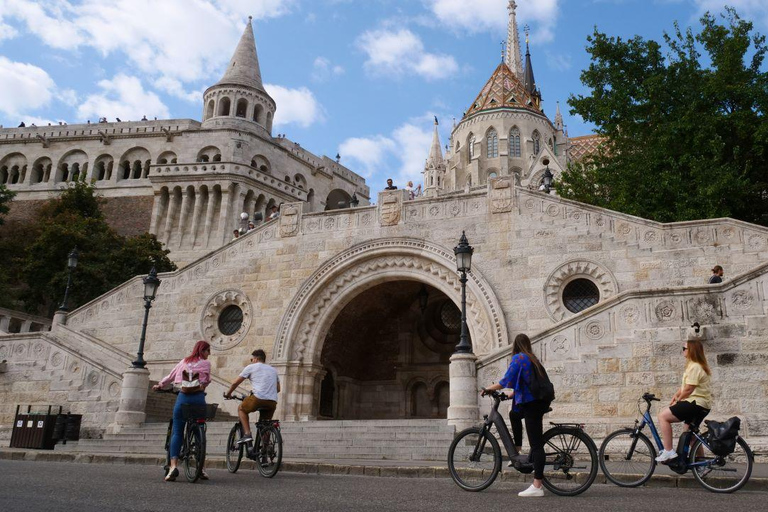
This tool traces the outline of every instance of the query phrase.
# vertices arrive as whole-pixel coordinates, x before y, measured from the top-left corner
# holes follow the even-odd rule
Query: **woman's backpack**
[[[711,420],[705,420],[708,429],[705,438],[705,439],[714,454],[720,456],[725,456],[734,453],[740,427],[740,419],[737,417],[732,417],[724,422],[719,422]]]
[[[199,373],[188,364],[187,364],[186,368],[182,371],[181,392],[185,394],[197,393],[203,389],[199,379]]]
[[[531,381],[529,385],[529,390],[534,399],[548,402],[552,402],[555,398],[555,393],[553,384],[550,381],[545,368],[541,365],[541,374],[540,376],[538,367],[534,364],[532,364],[534,370],[531,374]]]

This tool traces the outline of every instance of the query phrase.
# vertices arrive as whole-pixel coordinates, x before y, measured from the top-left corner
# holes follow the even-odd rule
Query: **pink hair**
[[[193,362],[202,359],[202,352],[206,350],[210,350],[210,345],[206,340],[197,341],[190,355],[184,359],[184,362],[187,363]]]

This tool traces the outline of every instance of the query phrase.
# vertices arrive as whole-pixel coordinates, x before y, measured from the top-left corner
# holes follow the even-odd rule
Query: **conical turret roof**
[[[496,69],[466,113],[467,116],[483,111],[501,108],[512,108],[525,109],[537,113],[541,113],[538,103],[526,89],[516,75],[503,61]]]
[[[216,85],[239,85],[258,89],[264,91],[253,31],[251,18],[250,16],[247,25],[232,57],[226,72]]]
[[[427,162],[427,167],[437,168],[442,164],[444,160],[440,143],[438,129],[438,122],[435,116],[434,130],[432,143],[429,155]]]

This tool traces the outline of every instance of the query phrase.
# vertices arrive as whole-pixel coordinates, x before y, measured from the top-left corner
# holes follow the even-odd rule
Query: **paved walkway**
[[[330,461],[326,459],[283,459],[281,471],[297,473],[329,475],[351,475],[377,477],[423,478],[450,478],[447,464],[436,461],[360,460],[350,459]],[[66,462],[104,464],[163,465],[165,459],[156,455],[118,454],[113,455],[58,452],[54,451],[10,448],[0,448],[0,460]],[[690,474],[678,475],[660,464],[646,486],[657,487],[674,487],[687,488],[700,486]],[[745,489],[763,491],[768,491],[768,464],[754,464],[752,476]],[[512,469],[503,467],[501,482],[522,482],[531,480],[531,475],[523,475]],[[205,463],[208,468],[225,468],[225,458],[209,454]],[[256,470],[254,463],[244,458],[240,467],[246,470]],[[596,484],[606,483],[606,477],[600,472],[597,477]]]

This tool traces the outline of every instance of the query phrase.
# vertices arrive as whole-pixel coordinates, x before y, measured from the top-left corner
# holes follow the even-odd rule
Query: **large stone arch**
[[[322,347],[323,334],[343,307],[365,290],[383,282],[395,280],[409,280],[423,282],[440,290],[460,305],[460,281],[456,271],[453,251],[427,241],[407,238],[385,238],[359,244],[344,251],[321,266],[304,284],[292,301],[280,324],[273,352],[273,359],[283,361],[312,362]],[[501,308],[489,284],[478,270],[474,270],[468,275],[467,298],[467,322],[474,344],[475,354],[482,355],[508,345],[508,335]]]
[[[320,382],[324,373],[320,361],[324,341],[332,323],[345,306],[366,290],[385,282],[407,280],[421,282],[438,289],[460,306],[461,289],[453,251],[428,241],[408,238],[386,238],[364,242],[347,249],[325,263],[306,281],[292,300],[279,325],[272,355],[272,364],[279,368],[286,383],[286,396],[281,413],[288,419],[305,419],[314,417],[315,402],[319,399]],[[477,269],[468,275],[467,292],[467,322],[475,354],[483,355],[508,345],[508,334],[501,308],[490,285]]]

